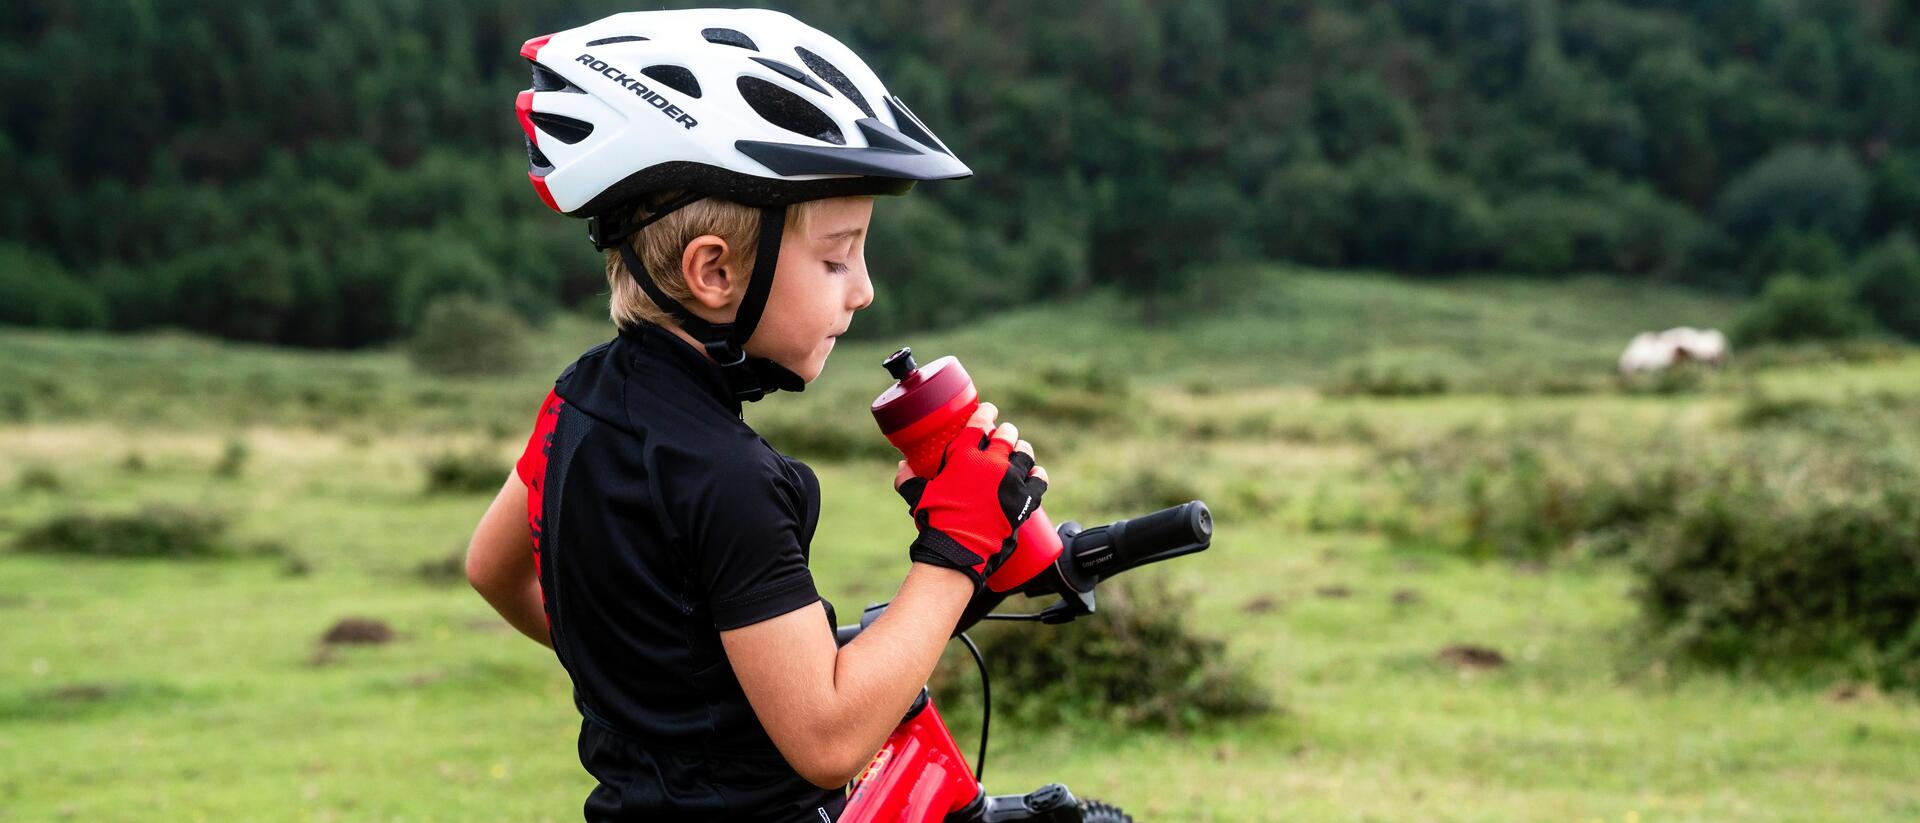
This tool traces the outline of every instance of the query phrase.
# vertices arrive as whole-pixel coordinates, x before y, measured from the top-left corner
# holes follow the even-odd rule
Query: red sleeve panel
[[[543,501],[549,455],[552,447],[553,434],[564,402],[554,391],[550,391],[543,403],[527,445],[515,465],[516,473],[526,487],[530,534],[534,548],[535,569],[538,575],[540,559],[540,544],[543,527]]]

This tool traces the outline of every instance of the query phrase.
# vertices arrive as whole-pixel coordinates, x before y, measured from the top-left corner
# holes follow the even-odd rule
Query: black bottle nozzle
[[[904,380],[916,370],[918,366],[912,355],[911,347],[903,347],[884,359],[882,364],[893,378],[897,380]]]

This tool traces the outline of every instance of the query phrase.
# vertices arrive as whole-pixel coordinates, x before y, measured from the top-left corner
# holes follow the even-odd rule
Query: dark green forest
[[[1920,3],[1913,0],[1085,0],[1055,3],[797,0],[772,4],[848,41],[978,174],[881,205],[869,256],[884,297],[858,327],[866,333],[950,322],[999,307],[1114,285],[1139,293],[1149,316],[1163,301],[1230,290],[1235,263],[1262,259],[1433,276],[1494,271],[1552,277],[1596,271],[1754,293],[1781,272],[1855,288],[1884,324],[1920,335],[1920,258],[1908,233],[1920,224]],[[484,0],[147,0],[12,0],[0,7],[0,172],[11,188],[0,208],[0,323],[110,329],[180,326],[236,339],[356,347],[407,335],[434,300],[458,293],[507,304],[531,320],[590,301],[605,285],[582,223],[552,215],[530,192],[512,99],[529,81],[521,41],[634,7],[615,3]]]

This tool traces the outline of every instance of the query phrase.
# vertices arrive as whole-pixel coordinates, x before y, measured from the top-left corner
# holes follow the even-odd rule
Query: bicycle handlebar
[[[1210,511],[1203,502],[1196,500],[1146,515],[1068,533],[1068,527],[1078,528],[1074,523],[1062,528],[1062,537],[1068,544],[1062,556],[1071,556],[1072,567],[1089,586],[1133,568],[1203,550],[1210,545],[1212,522]]]
[[[1093,611],[1092,593],[1098,583],[1137,567],[1205,550],[1210,546],[1213,522],[1207,505],[1196,500],[1145,515],[1087,528],[1069,520],[1058,528],[1064,545],[1059,559],[1050,567],[1014,591],[1032,597],[1059,595],[1063,601],[1028,619],[1062,623]],[[885,603],[867,607],[859,624],[836,627],[836,643],[846,646],[885,609]],[[994,595],[970,605],[957,631],[966,629],[997,605],[1004,595]]]

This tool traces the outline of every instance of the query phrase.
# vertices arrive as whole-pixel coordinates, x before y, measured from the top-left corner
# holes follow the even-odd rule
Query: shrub
[[[804,459],[834,461],[899,459],[899,453],[885,438],[868,415],[863,413],[815,416],[784,414],[755,420],[753,424],[756,431],[782,451]]]
[[[1518,198],[1507,203],[1498,211],[1497,227],[1499,267],[1509,271],[1544,274],[1583,270],[1599,270],[1611,267],[1621,231],[1620,221],[1614,211],[1601,203],[1548,194],[1536,194]]]
[[[1635,564],[1639,582],[1638,599],[1649,637],[1657,649],[1716,666],[1766,669],[1842,664],[1890,685],[1920,686],[1920,535],[1920,501],[1910,477],[1872,479],[1862,476],[1842,490],[1823,483],[1820,493],[1786,482],[1775,472],[1739,471],[1686,499],[1675,517],[1656,530]]]
[[[1160,463],[1154,463],[1131,474],[1111,488],[1104,501],[1105,510],[1127,516],[1140,515],[1181,504],[1204,497],[1188,477],[1165,468]]]
[[[1899,233],[1862,257],[1857,266],[1856,295],[1858,301],[1882,326],[1908,339],[1920,341],[1920,247],[1910,235]]]
[[[1798,272],[1816,279],[1823,279],[1844,273],[1846,257],[1838,242],[1823,231],[1781,227],[1774,230],[1745,254],[1742,277],[1753,289],[1762,286],[1768,276],[1780,272]]]
[[[1785,273],[1772,278],[1759,298],[1742,312],[1734,324],[1734,338],[1744,344],[1772,341],[1783,342],[1842,339],[1863,333],[1871,326],[1867,318],[1853,303],[1845,283],[1838,280],[1811,280],[1796,273]]]
[[[1844,148],[1822,149],[1806,146],[1789,146],[1772,152],[1726,186],[1715,207],[1715,218],[1734,236],[1748,240],[1759,238],[1780,227],[1821,230],[1844,241],[1853,238],[1860,227],[1868,206],[1869,184],[1865,171]]]
[[[245,440],[237,438],[227,440],[220,458],[213,468],[213,474],[222,477],[233,478],[241,475],[250,454],[250,450]]]
[[[453,376],[467,376],[515,373],[525,368],[531,359],[529,330],[521,318],[504,308],[464,295],[454,295],[436,300],[426,310],[417,331],[407,346],[407,353],[415,367],[426,373]]]
[[[49,492],[58,491],[65,486],[60,476],[51,468],[43,465],[31,465],[21,471],[16,481],[19,489],[24,492],[44,491]]]
[[[1083,426],[1108,422],[1122,417],[1128,410],[1132,389],[1125,375],[1114,369],[1104,369],[1088,362],[1066,363],[1052,362],[1020,373],[1019,378],[993,387],[1002,408],[1017,409],[1020,419]]]
[[[231,549],[222,541],[229,522],[224,515],[165,505],[150,505],[132,514],[104,514],[77,512],[56,516],[21,533],[15,540],[15,548],[23,552],[121,557],[192,558],[231,554]]]
[[[1676,495],[1696,481],[1679,463],[1653,467],[1636,466],[1623,470],[1562,457],[1557,460],[1534,448],[1514,446],[1502,457],[1471,462],[1462,477],[1461,541],[1458,548],[1471,555],[1523,562],[1541,562],[1578,545],[1600,554],[1624,553],[1654,523],[1672,512]]]
[[[495,455],[484,451],[475,450],[462,452],[451,451],[440,453],[426,459],[424,465],[426,477],[424,490],[426,494],[466,494],[496,491],[504,481],[506,470]]]
[[[51,258],[26,248],[10,244],[0,244],[0,325],[9,324],[85,328],[105,325],[107,317],[106,307],[98,292],[88,284],[75,278]]]
[[[1491,213],[1478,190],[1469,181],[1445,175],[1426,166],[1388,158],[1370,158],[1354,165],[1351,210],[1364,218],[1356,220],[1348,239],[1349,262],[1412,272],[1447,272],[1478,266],[1485,260],[1492,243]]]
[[[414,577],[422,582],[432,585],[450,585],[466,582],[466,550],[463,545],[441,556],[421,561],[414,566]]]
[[[1381,354],[1366,357],[1346,364],[1319,386],[1321,394],[1332,397],[1413,397],[1446,394],[1451,386],[1443,371],[1445,362],[1414,355]]]
[[[994,709],[1021,722],[1048,725],[1092,720],[1130,726],[1146,725],[1177,730],[1193,728],[1209,721],[1257,715],[1271,709],[1271,698],[1246,668],[1227,657],[1223,641],[1195,634],[1185,621],[1193,602],[1192,595],[1170,591],[1164,584],[1132,580],[1101,588],[1097,614],[1069,624],[1053,626],[1030,623],[984,623],[973,632],[986,655],[996,694]],[[978,706],[973,688],[955,688],[976,678],[974,668],[962,653],[948,655],[931,682],[944,704]]]

